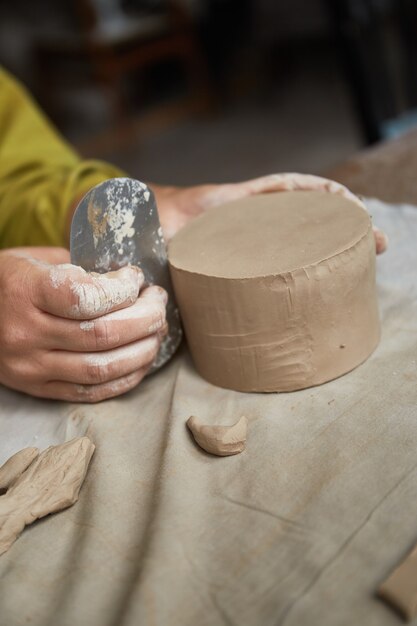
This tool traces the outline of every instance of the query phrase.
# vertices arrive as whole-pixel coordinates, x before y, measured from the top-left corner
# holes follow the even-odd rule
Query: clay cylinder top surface
[[[307,191],[291,191],[251,196],[210,210],[190,223],[174,237],[169,246],[169,261],[174,287],[191,353],[199,373],[214,384],[243,391],[288,391],[322,383],[349,371],[367,358],[378,342],[379,328],[375,282],[375,245],[369,216],[361,206],[337,194]]]

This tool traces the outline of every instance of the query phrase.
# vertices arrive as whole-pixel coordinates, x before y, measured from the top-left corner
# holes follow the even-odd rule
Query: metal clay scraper
[[[119,269],[128,264],[139,266],[144,273],[146,284],[162,286],[168,293],[167,314],[169,333],[162,343],[160,350],[151,371],[160,367],[170,359],[180,343],[182,334],[178,310],[175,301],[168,268],[166,249],[160,224],[153,192],[144,183],[128,178],[113,178],[93,187],[82,199],[77,207],[72,220],[70,239],[71,262],[82,267],[87,271],[102,273]]]

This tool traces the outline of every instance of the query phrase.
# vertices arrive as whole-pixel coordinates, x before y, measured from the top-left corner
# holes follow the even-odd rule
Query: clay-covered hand
[[[320,177],[312,175],[295,173],[282,173],[269,175],[243,182],[231,184],[203,185],[186,188],[152,186],[156,197],[161,222],[165,237],[167,241],[191,219],[208,209],[224,203],[233,201],[251,195],[278,191],[309,190],[324,191],[341,194],[364,207],[360,200],[345,187],[339,183]],[[374,227],[377,254],[384,252],[387,247],[387,237],[383,232]]]
[[[158,352],[161,341],[167,331],[165,315],[167,296],[163,289],[155,286],[143,288],[143,273],[137,268],[129,266],[106,274],[89,274],[79,267],[70,264],[68,251],[58,248],[17,248],[0,251],[0,383],[35,396],[81,402],[95,402],[121,394],[135,387],[149,370]]]

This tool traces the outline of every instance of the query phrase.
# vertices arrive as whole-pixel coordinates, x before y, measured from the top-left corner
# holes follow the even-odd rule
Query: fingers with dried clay
[[[360,206],[367,211],[365,204],[345,186],[335,181],[318,176],[306,174],[294,173],[283,173],[263,177],[247,182],[253,193],[262,193],[270,191],[288,191],[301,190],[322,191],[339,194]],[[373,228],[375,238],[376,254],[382,253],[387,249],[388,243],[388,236],[375,226]]]
[[[339,194],[360,206],[366,211],[364,203],[354,194],[343,185],[337,182],[318,176],[291,172],[289,173],[283,173],[273,174],[234,184],[225,184],[214,188],[206,200],[206,208],[245,197],[249,195],[280,191],[321,191]],[[385,251],[388,245],[388,238],[383,232],[374,226],[376,253],[379,254]]]
[[[294,173],[284,173],[280,174],[275,174],[248,181],[246,184],[252,193],[264,193],[270,191],[288,191],[301,190],[322,191],[339,194],[367,210],[363,202],[345,186],[335,181],[318,176],[306,174]],[[388,238],[378,227],[373,227],[375,238],[376,254],[384,253],[388,245]]]
[[[9,483],[9,487],[5,495],[0,496],[0,555],[7,551],[27,525],[42,517],[70,506],[78,500],[79,492],[87,472],[95,447],[88,437],[81,437],[60,445],[50,447],[40,454],[36,448],[26,448],[9,459],[0,469],[0,480],[2,484]]]
[[[3,251],[0,255],[0,292],[8,295],[0,312],[0,343],[2,350],[0,357],[0,382],[15,389],[37,396],[75,401],[95,402],[124,393],[138,384],[149,370],[158,353],[161,342],[167,332],[166,317],[167,294],[162,288],[155,286],[144,288],[144,276],[138,268],[129,266],[103,275],[89,274],[82,269],[68,263],[53,265],[31,257],[27,252]]]
[[[30,293],[33,304],[40,310],[62,318],[86,320],[94,319],[109,312],[124,308],[133,304],[136,300],[144,281],[143,273],[138,267],[128,266],[103,274],[88,273],[82,268],[68,263],[46,267],[42,265],[34,265]]]

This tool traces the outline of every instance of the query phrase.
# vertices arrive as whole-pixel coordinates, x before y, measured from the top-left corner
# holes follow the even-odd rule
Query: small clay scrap
[[[0,492],[9,488],[27,468],[39,454],[39,449],[35,447],[28,447],[19,451],[9,458],[0,468]]]
[[[402,614],[406,621],[411,621],[417,614],[417,545],[411,552],[390,575],[381,585],[378,590],[378,595]]]
[[[7,551],[23,530],[25,526],[31,524],[37,519],[70,506],[78,500],[79,492],[87,472],[95,447],[88,437],[81,437],[60,445],[49,447],[33,460],[27,468],[11,485],[5,495],[0,497],[0,555]],[[18,466],[17,461],[12,461],[15,455],[6,463],[9,467]],[[30,454],[26,452],[21,458],[28,458]],[[7,478],[8,473],[4,472]]]
[[[227,456],[241,453],[245,449],[247,433],[247,418],[243,416],[233,426],[211,425],[203,425],[197,417],[191,416],[187,421],[187,425],[198,445],[208,453],[219,456]]]

